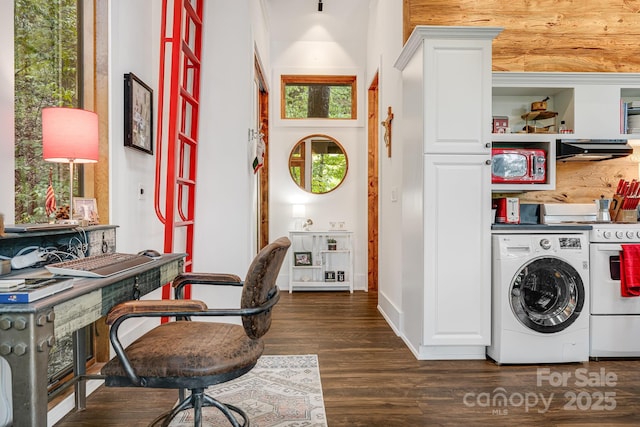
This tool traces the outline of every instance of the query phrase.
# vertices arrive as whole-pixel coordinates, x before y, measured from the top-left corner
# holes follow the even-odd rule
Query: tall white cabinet
[[[485,359],[485,348],[491,341],[490,223],[491,185],[490,178],[491,146],[492,40],[501,32],[502,28],[472,27],[416,26],[394,66],[402,71],[403,87],[403,103],[402,122],[396,125],[401,134],[403,150],[403,198],[402,331],[403,338],[418,359]]]

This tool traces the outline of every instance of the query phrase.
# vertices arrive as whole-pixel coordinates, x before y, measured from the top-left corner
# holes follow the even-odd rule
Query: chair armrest
[[[196,300],[135,300],[121,303],[113,307],[107,315],[106,322],[107,325],[112,325],[116,320],[124,315],[135,313],[139,314],[146,313],[185,312],[197,312],[206,311],[208,308],[204,302]]]
[[[191,284],[235,286],[243,286],[243,282],[240,277],[234,274],[214,273],[198,273],[188,272],[179,274],[172,282],[176,299],[183,299],[183,291],[184,286]]]

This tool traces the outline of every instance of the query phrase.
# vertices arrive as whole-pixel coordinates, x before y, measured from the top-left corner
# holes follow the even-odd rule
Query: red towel
[[[624,297],[635,297],[640,296],[640,245],[621,244],[622,249],[620,252],[620,267],[621,295]]]

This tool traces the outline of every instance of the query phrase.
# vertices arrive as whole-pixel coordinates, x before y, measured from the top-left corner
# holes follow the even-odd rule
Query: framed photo
[[[73,207],[74,215],[90,222],[91,223],[98,223],[99,218],[98,213],[96,199],[94,198],[73,198]]]
[[[294,252],[294,265],[297,266],[311,266],[312,264],[312,253],[310,252]]]
[[[149,154],[153,154],[153,90],[132,73],[124,74],[124,145],[133,148],[143,151]]]

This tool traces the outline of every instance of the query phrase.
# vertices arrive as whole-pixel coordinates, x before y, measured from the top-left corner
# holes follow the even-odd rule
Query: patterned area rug
[[[262,356],[255,367],[248,373],[235,380],[208,388],[206,393],[222,402],[234,405],[244,410],[250,418],[251,427],[327,427],[317,355],[292,355],[288,356]],[[219,426],[229,426],[228,420],[215,408],[208,407],[203,409],[203,420],[205,425]],[[193,427],[192,411],[188,410],[178,415],[169,426],[173,427]]]

